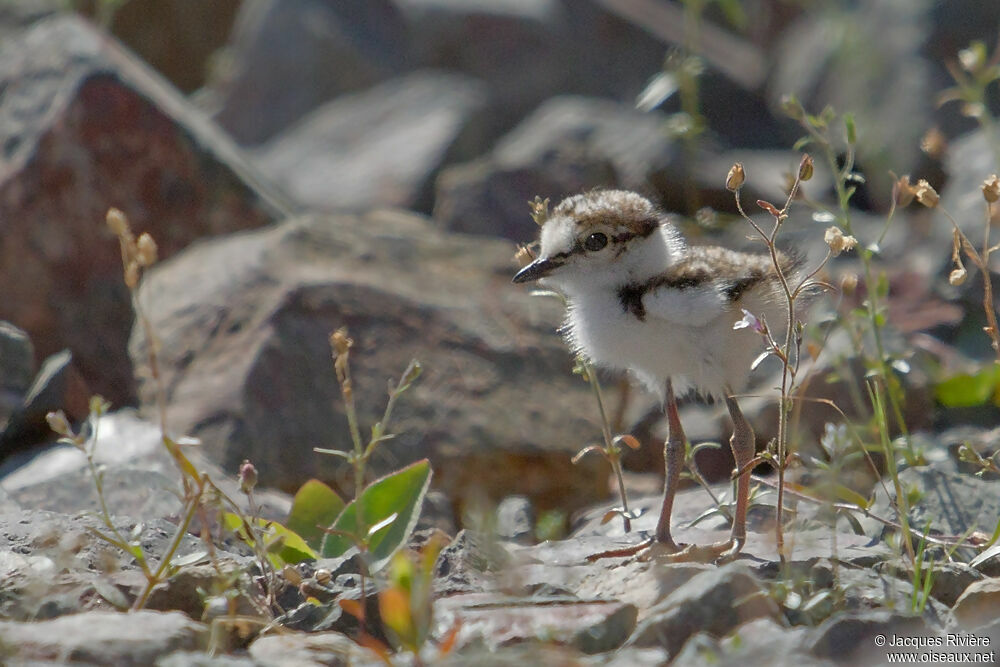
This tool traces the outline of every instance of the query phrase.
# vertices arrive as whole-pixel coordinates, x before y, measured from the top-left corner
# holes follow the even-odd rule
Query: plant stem
[[[597,401],[605,446],[605,455],[611,465],[617,480],[623,511],[622,515],[624,532],[629,533],[631,529],[630,513],[619,453],[613,439],[610,425],[607,416],[601,388],[593,367],[588,360],[583,359],[582,362],[591,388]]]

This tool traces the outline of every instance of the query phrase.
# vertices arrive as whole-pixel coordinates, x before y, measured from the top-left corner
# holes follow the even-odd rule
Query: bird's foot
[[[727,562],[735,557],[739,550],[734,543],[729,541],[707,545],[689,544],[678,550],[668,551],[661,548],[655,543],[637,555],[639,561],[654,561],[658,563],[720,563]]]
[[[638,544],[623,548],[596,553],[587,557],[588,563],[607,558],[624,558],[635,557],[639,562],[678,563],[685,562],[722,564],[734,560],[743,549],[745,539],[732,539],[707,545],[687,544],[678,545],[672,541],[666,542],[649,539]]]

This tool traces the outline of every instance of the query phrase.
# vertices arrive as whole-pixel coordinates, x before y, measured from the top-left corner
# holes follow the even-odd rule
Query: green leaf
[[[287,528],[300,535],[310,547],[319,551],[325,534],[321,527],[330,527],[344,510],[345,504],[332,488],[317,479],[309,479],[296,493],[286,524]]]
[[[971,407],[984,405],[996,395],[1000,381],[1000,367],[996,364],[991,364],[974,374],[959,374],[947,379],[935,386],[935,397],[940,404],[946,407]]]
[[[855,505],[860,509],[865,510],[869,509],[869,504],[867,499],[862,495],[850,488],[840,484],[836,484],[834,490],[837,497],[844,501]]]
[[[259,518],[253,520],[254,532],[262,536],[264,544],[262,545],[271,563],[277,570],[286,564],[293,564],[308,560],[316,560],[316,553],[299,535],[278,523]],[[223,523],[227,529],[232,531],[249,544],[254,545],[254,538],[247,529],[242,516],[231,512],[223,512]]]
[[[321,552],[323,557],[339,557],[356,544],[347,535],[362,537],[366,535],[369,526],[375,526],[387,520],[395,513],[399,516],[384,530],[378,532],[370,537],[367,544],[372,561],[371,566],[373,572],[378,571],[387,564],[395,552],[405,543],[416,524],[431,477],[431,470],[428,460],[424,459],[373,482],[362,493],[359,499],[349,503],[331,528],[344,534],[327,534],[323,540]],[[363,526],[358,524],[358,502],[362,506]]]

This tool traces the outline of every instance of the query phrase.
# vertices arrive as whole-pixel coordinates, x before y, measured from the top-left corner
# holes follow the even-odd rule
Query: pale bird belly
[[[577,318],[570,316],[568,337],[572,346],[599,366],[633,371],[659,382],[669,377],[679,381],[680,385],[691,385],[703,393],[720,396],[728,390],[739,391],[745,386],[752,361],[759,352],[759,340],[754,334],[744,331],[733,331],[729,322],[715,321],[703,327],[687,327],[654,320],[639,321],[632,317],[619,316],[602,318],[598,320]]]

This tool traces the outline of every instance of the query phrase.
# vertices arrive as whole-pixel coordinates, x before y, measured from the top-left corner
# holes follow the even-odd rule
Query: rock
[[[827,666],[831,663],[808,654],[803,646],[808,630],[802,627],[788,627],[770,618],[759,618],[739,626],[730,635],[713,646],[700,647],[695,643],[696,639],[706,635],[695,635],[685,646],[677,660],[681,664],[709,664],[721,667],[736,667],[740,665],[777,665],[791,667],[812,667]],[[684,659],[692,652],[704,654],[703,663]]]
[[[284,129],[321,104],[343,93],[364,89],[402,70],[406,38],[399,12],[390,0],[248,0],[242,3],[226,58],[228,66],[215,74],[206,103],[213,111],[213,118],[242,144],[259,144]]]
[[[678,152],[663,129],[664,117],[657,112],[641,113],[626,105],[594,98],[569,96],[550,99],[500,141],[488,157],[475,162],[446,169],[438,180],[434,217],[446,230],[505,237],[521,242],[533,240],[537,235],[537,229],[524,204],[536,196],[551,198],[553,206],[566,196],[599,186],[619,186],[642,191],[666,191],[671,180],[676,179]]]
[[[247,657],[226,655],[212,655],[205,653],[186,651],[177,651],[160,658],[155,663],[156,667],[261,667],[261,664]]]
[[[821,513],[821,507],[803,503],[798,506],[798,516],[803,521],[809,521],[809,527],[786,532],[787,559],[792,563],[806,563],[835,554],[840,561],[869,565],[874,561],[892,555],[892,550],[883,542],[873,544],[871,538],[854,534],[847,525],[840,524],[835,535],[831,533],[827,520]],[[679,542],[703,545],[728,540],[731,534],[730,523],[717,514],[695,522],[698,517],[714,509],[715,503],[705,490],[699,487],[681,490],[676,496],[672,516],[673,536]],[[612,506],[604,505],[584,513],[573,533],[574,537],[604,536],[604,545],[596,551],[610,550],[636,543],[642,534],[652,535],[660,514],[661,497],[630,497],[630,508],[640,516],[632,522],[633,533],[625,537],[620,520],[603,523],[603,517]],[[774,576],[766,564],[777,562],[772,507],[752,506],[748,514],[748,534],[743,554],[756,560],[763,575]],[[715,497],[720,498],[730,493],[731,484],[720,484],[712,487]]]
[[[496,571],[501,571],[510,564],[511,555],[504,546],[484,535],[470,530],[461,530],[450,544],[442,549],[435,564],[435,593],[440,596],[484,591],[496,589]]]
[[[335,632],[309,633],[289,633],[277,634],[260,637],[251,644],[248,651],[255,664],[261,667],[289,667],[293,666],[312,667],[321,667],[325,665],[370,665],[383,664],[375,653],[363,647],[345,635]]]
[[[707,632],[716,637],[722,637],[741,624],[757,618],[781,619],[780,610],[745,563],[736,562],[698,574],[681,586],[663,601],[650,609],[645,619],[639,624],[628,643],[635,646],[660,646],[666,649],[672,657],[676,656],[690,636],[699,631]]]
[[[125,0],[115,6],[110,28],[114,35],[182,91],[189,93],[201,87],[205,82],[210,63],[216,51],[226,43],[241,0],[217,0],[207,3],[185,0]]]
[[[429,455],[435,470],[434,483],[454,500],[482,494],[496,498],[514,493],[526,495],[541,508],[579,506],[605,494],[607,470],[597,456],[572,466],[570,459],[580,446],[600,433],[589,406],[593,400],[586,385],[571,373],[572,359],[554,332],[562,307],[511,287],[510,245],[439,234],[420,217],[381,211],[366,216],[306,217],[263,230],[202,244],[151,272],[142,285],[142,296],[161,344],[160,363],[172,427],[203,439],[202,451],[230,471],[247,457],[256,464],[262,485],[292,490],[310,477],[344,480],[346,467],[340,459],[313,453],[312,447],[350,447],[343,402],[330,361],[329,333],[345,324],[356,342],[351,355],[353,388],[363,432],[383,414],[387,380],[399,377],[412,358],[420,359],[425,373],[396,403],[390,430],[398,436],[380,445],[369,465],[374,476]],[[141,329],[137,327],[131,348],[141,376],[146,359]],[[146,381],[140,390],[145,406],[153,406],[153,386]]]
[[[982,130],[974,130],[954,139],[950,144],[946,157],[944,166],[948,179],[940,193],[941,198],[940,205],[950,213],[970,239],[980,239],[985,221],[986,204],[981,192],[983,182],[1000,169],[989,140]],[[975,293],[979,294],[981,300],[981,286],[977,284]],[[944,261],[948,259],[948,253],[942,253]],[[994,224],[996,220],[996,207],[994,207]]]
[[[139,519],[155,519],[172,514],[177,506],[176,492],[180,489],[180,475],[175,462],[163,445],[159,428],[137,417],[133,411],[119,411],[101,417],[97,431],[98,440],[87,444],[96,464],[104,471],[107,503],[112,514],[130,515]],[[64,513],[97,510],[97,503],[92,476],[88,469],[85,455],[72,445],[56,445],[42,452],[22,453],[7,460],[0,468],[0,481],[11,496],[21,498],[26,508],[43,509]],[[185,452],[199,471],[209,475],[214,483],[245,510],[248,506],[246,496],[240,492],[234,469],[229,473],[203,458],[196,447],[188,447]],[[258,487],[254,494],[255,505],[264,518],[284,521],[292,505],[289,496],[274,490]]]
[[[72,16],[57,16],[40,22],[0,51],[0,84],[6,91],[0,104],[0,218],[5,221],[0,256],[0,283],[6,287],[0,314],[29,333],[39,355],[48,356],[68,346],[82,375],[92,389],[118,405],[134,399],[132,373],[125,350],[133,313],[122,279],[119,246],[102,223],[110,205],[126,211],[137,229],[153,233],[162,257],[168,257],[197,237],[257,226],[272,220],[282,208],[279,201],[249,179],[248,170],[230,142],[155,74],[83,20]]]
[[[713,565],[698,563],[679,563],[663,564],[633,560],[622,563],[611,560],[594,563],[590,571],[572,590],[582,598],[615,599],[635,605],[639,609],[638,617],[639,621],[645,620],[657,605],[668,598],[685,583],[703,573],[714,569]]]
[[[828,103],[838,112],[852,112],[857,119],[859,164],[870,184],[851,200],[863,208],[873,203],[865,200],[869,192],[887,204],[891,185],[887,171],[916,164],[920,139],[929,126],[935,98],[931,85],[929,64],[920,53],[928,34],[931,2],[903,0],[862,0],[846,11],[830,6],[824,11],[806,12],[784,30],[771,54],[771,60],[775,65],[767,85],[769,97],[776,108],[784,95],[793,94],[799,98],[808,113],[819,114]],[[880,90],[880,95],[870,95],[871,90]]]
[[[85,419],[89,411],[90,390],[73,362],[72,354],[66,349],[45,360],[18,408],[13,412],[0,434],[0,462],[21,450],[28,449],[37,444],[53,439],[54,435],[46,420],[47,412],[63,410],[70,422],[80,422]]]
[[[922,576],[926,577],[928,568],[932,569],[930,594],[935,600],[949,607],[953,606],[961,594],[972,584],[985,578],[980,571],[961,562],[945,562],[936,561],[929,563],[924,562]],[[888,571],[906,582],[914,581],[912,564],[904,559],[899,561],[891,562],[887,561],[876,565],[876,570],[880,572]]]
[[[894,650],[877,643],[875,638],[880,635],[886,642],[895,635],[912,639],[937,634],[923,622],[920,617],[908,616],[886,610],[879,610],[855,614],[838,613],[812,630],[809,642],[811,653],[817,657],[829,659],[841,664],[883,664],[886,660],[886,653]],[[901,648],[905,652],[911,649]]]
[[[610,601],[592,601],[558,598],[543,598],[535,600],[503,599],[494,594],[468,593],[438,599],[435,605],[436,634],[441,637],[458,624],[457,648],[479,641],[492,648],[508,644],[529,641],[541,636],[562,643],[571,645],[584,653],[599,653],[616,649],[623,644],[635,626],[637,611],[633,605]]]
[[[448,161],[467,159],[483,150],[487,138],[482,120],[487,91],[480,83],[463,76],[438,72],[417,72],[352,95],[344,95],[308,114],[293,126],[274,137],[255,152],[257,162],[263,173],[285,188],[299,204],[312,209],[360,211],[379,206],[394,206],[429,212],[431,207],[431,187],[436,173]]]
[[[967,631],[993,623],[996,619],[998,605],[1000,605],[1000,578],[993,577],[975,581],[968,586],[955,603],[952,612],[960,628]]]
[[[0,41],[4,42],[14,37],[32,24],[61,10],[65,9],[66,5],[59,0],[10,0],[0,4]]]
[[[104,498],[109,511],[113,514],[128,515],[136,519],[146,520],[176,515],[183,505],[176,494],[179,487],[176,477],[140,468],[124,466],[116,466],[105,470],[103,480]],[[25,508],[39,509],[74,514],[81,512],[98,512],[100,508],[93,478],[89,471],[81,470],[75,473],[15,490],[10,496]]]
[[[26,333],[8,322],[0,321],[0,432],[2,432],[11,413],[20,406],[34,376],[34,349],[30,339]]]
[[[208,642],[208,628],[178,612],[165,613],[149,611],[141,611],[128,613],[92,611],[51,620],[30,623],[0,622],[0,641],[3,645],[5,658],[15,659],[22,664],[32,661],[70,662],[144,667],[150,665],[160,656],[173,651],[201,648]]]
[[[929,524],[930,530],[946,535],[961,535],[973,527],[982,531],[992,531],[1000,514],[1000,495],[995,482],[983,480],[971,475],[939,469],[935,466],[923,466],[905,469],[898,475],[903,488],[913,488],[919,491],[921,500],[910,511],[910,525],[915,530],[922,530]],[[884,517],[889,510],[883,494],[877,502],[875,512]]]
[[[100,518],[93,515],[74,516],[38,510],[25,510],[0,515],[0,569],[3,581],[3,595],[0,599],[0,613],[5,618],[19,621],[72,614],[85,609],[113,609],[117,601],[109,601],[108,597],[118,597],[125,608],[133,602],[125,594],[142,579],[133,558],[97,536],[94,532],[111,533]],[[149,565],[156,567],[178,530],[175,525],[161,518],[142,522],[137,538]],[[176,552],[178,558],[205,553],[204,544],[196,537],[185,533]],[[128,517],[114,516],[113,525],[122,535],[129,536],[138,523]],[[232,553],[219,548],[215,550],[220,559],[240,559]],[[119,592],[112,596],[100,592],[109,588]]]
[[[509,127],[549,96],[566,93],[581,93],[631,102],[642,89],[648,78],[662,67],[664,49],[661,43],[641,28],[620,18],[603,6],[562,0],[519,0],[455,2],[451,0],[394,0],[406,24],[412,47],[412,57],[419,66],[457,70],[485,81],[501,105],[496,108],[497,122],[501,127]]]
[[[487,82],[495,98],[503,103],[497,110],[501,115],[500,124],[507,127],[548,95],[560,90],[559,77],[572,70],[564,67],[567,45],[563,9],[558,1],[548,0],[455,3],[444,0],[395,0],[410,36],[414,60],[422,66],[461,71]]]
[[[508,496],[501,501],[496,510],[496,528],[497,534],[500,539],[513,541],[528,545],[534,541],[534,511],[529,499],[522,496]]]

